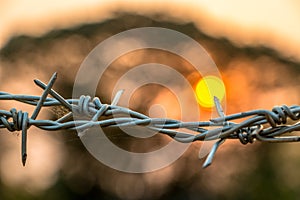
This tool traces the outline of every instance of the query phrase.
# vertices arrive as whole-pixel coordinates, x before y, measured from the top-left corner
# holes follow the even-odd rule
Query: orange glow
[[[197,83],[196,90],[196,94],[198,103],[202,106],[208,108],[210,108],[214,107],[214,96],[218,98],[221,102],[225,95],[225,87],[222,81],[218,77],[212,76],[207,76],[203,78]]]

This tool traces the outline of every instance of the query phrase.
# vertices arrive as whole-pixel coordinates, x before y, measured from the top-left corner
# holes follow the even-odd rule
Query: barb
[[[119,91],[116,95],[111,105],[102,104],[98,97],[91,99],[91,97],[82,95],[79,99],[65,99],[55,91],[52,88],[57,77],[57,73],[54,73],[47,85],[39,80],[34,80],[35,84],[44,90],[41,96],[23,95],[15,95],[4,92],[0,92],[0,100],[14,100],[35,106],[35,110],[29,119],[27,112],[18,111],[14,108],[8,111],[4,110],[0,110],[0,128],[5,128],[12,132],[22,130],[21,156],[23,165],[25,165],[27,156],[26,148],[27,136],[27,130],[32,126],[45,130],[52,131],[62,129],[79,131],[79,136],[83,135],[85,130],[95,126],[108,127],[143,126],[150,129],[169,136],[178,142],[189,143],[197,141],[216,140],[215,144],[212,148],[203,165],[204,168],[210,165],[217,150],[222,143],[227,139],[237,139],[243,144],[252,143],[256,140],[263,142],[300,142],[300,136],[282,136],[284,134],[300,130],[300,106],[296,105],[292,106],[275,106],[271,111],[265,110],[254,110],[225,116],[218,99],[215,96],[214,100],[219,117],[208,121],[192,122],[183,122],[178,120],[170,119],[151,118],[135,111],[117,105],[123,91]],[[69,112],[57,120],[49,120],[37,119],[39,113],[42,107],[51,107],[54,106],[64,106]],[[84,117],[83,119],[77,120],[72,117],[75,115]],[[288,117],[295,124],[287,125]],[[234,123],[238,119],[245,119],[240,123]],[[185,128],[189,130],[189,133],[185,132]],[[50,94],[52,97],[46,97]],[[190,133],[191,131],[195,134]]]

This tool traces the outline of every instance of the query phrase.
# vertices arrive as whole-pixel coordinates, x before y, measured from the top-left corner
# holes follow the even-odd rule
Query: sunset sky
[[[66,1],[58,1],[16,0],[10,1],[6,0],[2,0],[0,8],[0,23],[1,27],[0,36],[0,47],[4,45],[11,37],[18,35],[40,35],[54,29],[72,27],[84,23],[98,22],[112,17],[117,12],[135,12],[142,15],[163,14],[171,20],[187,22],[192,22],[200,29],[210,35],[226,37],[240,45],[247,44],[263,44],[276,49],[288,57],[292,56],[300,60],[299,45],[300,47],[300,28],[299,24],[300,16],[300,3],[296,0],[268,0],[264,1],[254,0],[241,1],[235,0],[221,1],[217,0],[173,1],[169,0],[163,1],[156,0],[146,1],[148,0],[140,1],[135,0],[127,1],[92,0],[82,1],[78,0]]]

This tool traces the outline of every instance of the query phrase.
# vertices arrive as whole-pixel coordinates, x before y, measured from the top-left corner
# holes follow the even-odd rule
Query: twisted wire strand
[[[143,126],[147,128],[169,136],[178,142],[189,143],[196,141],[216,140],[203,165],[204,168],[210,165],[217,150],[222,143],[227,139],[237,139],[243,144],[253,143],[256,140],[263,142],[300,142],[300,136],[282,136],[283,134],[300,130],[300,106],[296,105],[292,106],[275,106],[271,111],[267,110],[253,110],[229,115],[225,115],[218,99],[214,97],[215,104],[219,117],[208,121],[184,122],[178,120],[163,118],[151,118],[138,112],[117,105],[122,94],[123,90],[117,92],[111,104],[103,104],[98,97],[93,98],[83,95],[78,99],[65,99],[54,90],[52,88],[57,77],[57,73],[54,73],[47,85],[40,80],[34,79],[35,84],[44,90],[41,96],[23,95],[15,95],[4,92],[0,92],[0,100],[15,100],[27,104],[36,106],[31,116],[27,112],[17,111],[14,107],[10,110],[0,110],[0,128],[5,128],[11,132],[18,131],[22,131],[21,155],[23,167],[25,166],[27,155],[26,150],[27,134],[27,130],[32,126],[45,130],[51,131],[63,129],[70,130],[77,130],[80,137],[84,135],[84,131],[92,127],[98,126],[103,127],[116,127]],[[37,119],[39,113],[42,107],[50,107],[53,106],[64,106],[68,111],[68,113],[56,120]],[[295,124],[287,125],[287,119],[293,120]],[[245,119],[240,123],[236,123],[232,120]],[[53,97],[48,97],[49,94]],[[185,129],[189,130],[188,133]]]

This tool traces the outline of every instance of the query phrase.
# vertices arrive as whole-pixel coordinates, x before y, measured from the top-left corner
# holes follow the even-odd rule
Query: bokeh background
[[[220,1],[215,0],[183,1],[111,1],[81,0],[65,1],[46,1],[0,0],[0,90],[10,93],[40,95],[42,91],[32,83],[34,78],[47,82],[53,72],[57,71],[59,76],[54,88],[66,98],[71,98],[73,84],[77,71],[84,59],[95,46],[110,36],[132,28],[150,26],[170,28],[186,34],[199,42],[208,52],[218,66],[226,87],[226,114],[261,108],[270,109],[276,105],[300,104],[299,90],[300,70],[300,3],[296,0],[261,1],[255,0],[240,1],[236,0]],[[66,131],[48,132],[31,127],[28,137],[28,161],[26,167],[22,167],[20,157],[20,138],[17,133],[11,133],[3,129],[0,133],[0,199],[166,199],[299,199],[300,175],[298,171],[300,164],[300,144],[274,144],[258,143],[243,145],[236,141],[227,141],[218,151],[212,166],[204,170],[200,168],[204,160],[197,159],[201,142],[194,143],[180,159],[168,167],[155,172],[143,174],[130,174],[117,171],[103,165],[90,155],[74,132]],[[189,82],[194,86],[201,77],[191,72],[188,63],[173,55],[151,50],[131,53],[121,57],[114,62],[106,78],[100,82],[97,93],[103,101],[109,103],[114,77],[139,64],[153,62],[163,63],[180,69]],[[174,95],[164,88],[150,87],[142,87],[134,94],[130,103],[130,108],[146,114],[152,104],[161,103],[165,107],[167,117],[179,118],[178,103]],[[9,109],[13,107],[31,112],[33,108],[16,102],[1,101],[0,109]],[[124,148],[139,148],[138,144],[123,135],[113,140]],[[55,119],[60,112],[46,108],[39,117]],[[142,147],[150,148],[156,143],[164,143],[163,136],[147,142]],[[207,111],[199,106],[201,113],[201,120],[207,117]],[[113,47],[107,51],[113,51]]]

